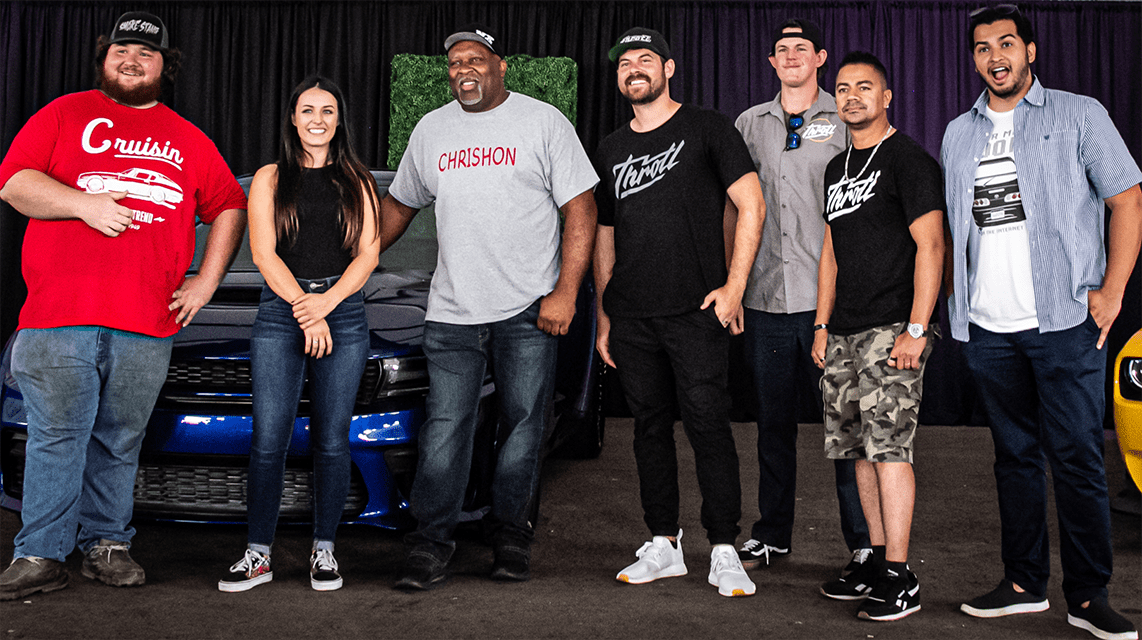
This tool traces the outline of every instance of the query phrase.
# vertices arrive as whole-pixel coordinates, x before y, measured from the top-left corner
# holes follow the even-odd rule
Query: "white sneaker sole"
[[[918,604],[911,608],[903,610],[899,612],[888,615],[872,617],[864,611],[858,611],[858,618],[872,621],[885,622],[898,620],[908,616],[920,610],[922,606]]]
[[[253,578],[238,582],[229,582],[219,581],[218,586],[220,591],[229,593],[242,592],[249,590],[258,585],[272,581],[273,575],[272,571]]]
[[[1086,620],[1068,614],[1067,620],[1070,625],[1087,631],[1093,635],[1103,640],[1138,640],[1138,634],[1136,630],[1117,633],[1110,633],[1097,628]]]
[[[1018,614],[1042,612],[1049,610],[1049,601],[1045,600],[1044,601],[1035,603],[1025,603],[1010,605],[1005,607],[993,609],[977,609],[965,603],[961,605],[960,610],[969,615],[980,618],[995,618]]]
[[[625,570],[616,576],[616,580],[622,582],[630,584],[645,584],[662,578],[679,577],[686,575],[688,571],[685,565],[673,565],[653,574],[636,578],[632,578]]]
[[[820,593],[824,596],[831,599],[841,601],[853,601],[866,599],[871,591],[871,587],[859,594],[846,594],[830,593],[826,591],[824,587],[820,587]]]
[[[720,595],[728,597],[738,597],[751,596],[756,593],[756,585],[751,582],[746,586],[740,586],[736,588],[727,588],[722,586],[719,582],[715,574],[711,573],[708,577],[708,581],[710,585],[717,587]]]
[[[327,581],[319,581],[311,578],[311,586],[314,591],[331,591],[340,589],[343,585],[342,577],[335,580]]]

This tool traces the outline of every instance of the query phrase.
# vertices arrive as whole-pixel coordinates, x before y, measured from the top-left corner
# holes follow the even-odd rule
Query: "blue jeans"
[[[500,441],[493,481],[491,514],[497,525],[492,537],[495,545],[529,548],[533,533],[528,517],[539,474],[539,454],[543,441],[547,410],[553,391],[558,339],[538,329],[539,304],[538,300],[524,311],[506,320],[472,326],[426,321],[424,337],[430,384],[427,405],[428,419],[419,432],[419,459],[411,494],[411,510],[418,522],[418,529],[407,537],[412,554],[430,555],[439,562],[447,562],[455,548],[453,533],[460,516],[471,467],[478,408],[485,371],[490,364],[494,375],[500,416],[499,427]]]
[[[1060,533],[1060,557],[1064,574],[1063,590],[1070,605],[1107,596],[1107,584],[1113,570],[1108,493],[1103,458],[1104,381],[1107,352],[1094,348],[1100,332],[1091,316],[1085,322],[1069,330],[1039,334],[1037,329],[1007,334],[994,333],[972,324],[963,351],[987,412],[995,446],[995,471],[1001,520],[1002,554],[1006,578],[1038,596],[1045,596],[1049,572],[1046,462],[1051,465]]]
[[[319,359],[304,354],[304,334],[293,315],[291,304],[277,296],[268,286],[263,288],[251,338],[251,370],[253,390],[253,431],[247,489],[249,544],[270,547],[273,542],[282,498],[285,461],[294,429],[300,395],[308,372],[310,405],[309,433],[313,464],[314,541],[333,541],[349,489],[351,464],[348,437],[356,396],[368,354],[369,336],[363,298],[359,292],[348,297],[326,316],[332,341],[332,352]],[[336,277],[322,280],[298,280],[305,291],[321,293],[336,281]]]
[[[173,340],[98,327],[70,327],[54,329],[23,329],[14,340],[11,369],[23,396],[28,425],[22,512],[23,527],[15,539],[14,558],[33,556],[63,561],[77,545],[84,553],[102,539],[129,542],[132,538],[133,492],[141,446],[149,417],[166,376]]]
[[[747,356],[752,365],[758,404],[758,436],[757,447],[760,472],[758,498],[759,518],[752,527],[751,538],[781,548],[790,548],[793,528],[796,492],[798,416],[799,400],[806,394],[813,399],[818,415],[823,414],[820,386],[821,370],[812,361],[814,311],[789,314],[775,314],[745,308],[745,333]],[[855,475],[855,459],[834,459],[837,498],[839,502],[842,535],[850,551],[871,546],[860,502]]]
[[[730,397],[727,389],[729,334],[710,310],[696,310],[675,316],[647,318],[611,318],[610,349],[619,378],[635,422],[634,447],[645,523],[653,536],[675,536],[679,529],[679,488],[675,439],[675,406],[680,410],[683,428],[694,452],[697,478],[702,499],[700,518],[711,544],[734,544],[740,531],[741,502],[739,464],[729,418]]]

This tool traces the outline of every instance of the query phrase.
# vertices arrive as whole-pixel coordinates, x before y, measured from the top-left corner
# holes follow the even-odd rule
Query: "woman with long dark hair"
[[[311,76],[295,87],[283,119],[278,161],[258,170],[251,185],[248,208],[251,254],[265,280],[250,347],[253,394],[253,436],[247,485],[248,521],[248,550],[219,583],[220,591],[243,591],[272,580],[270,554],[282,499],[284,467],[307,370],[310,387],[310,443],[313,459],[314,538],[310,573],[313,590],[338,590],[343,584],[333,553],[335,533],[349,489],[350,469],[348,434],[355,398],[368,353],[369,339],[361,288],[379,261],[379,200],[374,179],[352,150],[341,89],[325,77]]]

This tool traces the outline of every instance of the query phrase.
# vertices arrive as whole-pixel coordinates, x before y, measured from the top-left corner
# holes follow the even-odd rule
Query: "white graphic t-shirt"
[[[974,200],[972,210],[976,226],[968,242],[969,320],[986,330],[999,333],[1010,333],[1037,328],[1038,323],[1032,278],[1026,218],[1020,195],[1014,149],[1014,110],[1000,113],[987,108],[986,115],[995,124],[986,149],[976,170]]]

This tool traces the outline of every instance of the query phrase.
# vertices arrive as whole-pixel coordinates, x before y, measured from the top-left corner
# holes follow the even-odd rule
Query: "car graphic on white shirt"
[[[150,200],[155,203],[172,209],[184,199],[181,187],[163,174],[157,172],[139,168],[134,168],[120,173],[102,172],[90,172],[81,174],[77,180],[77,186],[88,193],[126,192],[128,197]]]
[[[975,182],[973,206],[973,214],[980,229],[1014,223],[1025,220],[1025,213],[1023,209],[1014,160],[1005,157],[984,161],[980,163]]]

